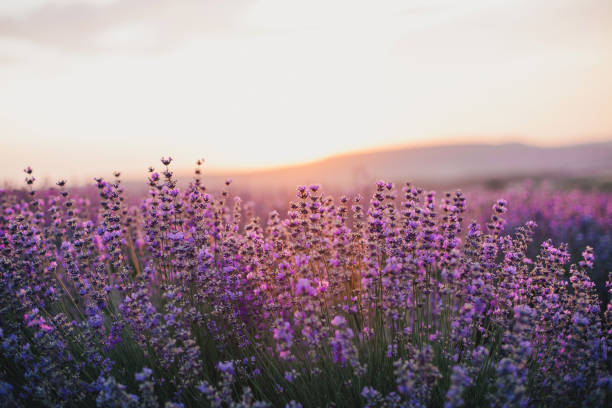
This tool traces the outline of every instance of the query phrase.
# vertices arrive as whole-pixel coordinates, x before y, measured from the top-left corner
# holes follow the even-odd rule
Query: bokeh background
[[[0,179],[21,184],[24,165],[35,167],[40,182],[66,178],[73,184],[91,183],[91,178],[120,169],[127,179],[143,180],[142,172],[161,155],[174,155],[177,169],[187,171],[196,159],[205,156],[211,173],[230,174],[297,165],[349,153],[449,145],[522,143],[543,148],[609,141],[612,137],[612,23],[612,5],[608,0],[473,1],[431,0],[397,1],[171,0],[4,0],[0,2],[0,164]],[[436,160],[455,155],[452,151],[419,163],[418,168],[431,176],[440,171],[447,181],[449,169],[464,179],[483,171],[462,161],[443,164]],[[531,172],[537,152],[524,157],[514,144],[500,150],[517,160],[502,169],[511,173]],[[381,169],[371,168],[368,160],[361,158],[342,171],[345,178],[383,177]],[[413,171],[415,166],[402,167],[394,161],[392,167],[402,172]],[[537,169],[553,173],[562,165]]]

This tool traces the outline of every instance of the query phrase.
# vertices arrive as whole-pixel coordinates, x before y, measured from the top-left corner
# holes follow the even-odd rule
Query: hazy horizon
[[[475,143],[525,143],[543,147],[609,140],[612,136],[612,47],[612,3],[605,0],[489,1],[454,2],[450,0],[301,2],[269,0],[214,1],[182,0],[3,0],[0,5],[0,148],[3,154],[0,180],[22,181],[24,166],[32,165],[39,180],[64,178],[81,182],[119,169],[128,177],[139,177],[163,155],[173,155],[184,169],[200,157],[206,157],[208,169],[262,169],[305,163],[340,154],[396,147]]]
[[[598,173],[590,175],[594,179],[602,177],[609,179],[612,175],[612,167],[605,157],[601,168],[603,156],[612,158],[612,137],[577,143],[546,145],[529,143],[513,140],[498,142],[481,142],[477,140],[464,139],[460,142],[446,142],[403,145],[393,145],[335,153],[310,160],[281,165],[246,168],[238,166],[232,167],[210,166],[205,157],[203,164],[204,178],[220,186],[228,178],[238,179],[239,188],[262,187],[295,187],[296,183],[320,182],[321,174],[326,174],[330,165],[335,168],[334,174],[325,181],[335,180],[334,185],[344,184],[349,187],[355,184],[351,173],[357,169],[362,172],[366,169],[380,165],[381,157],[392,154],[405,160],[418,160],[417,170],[413,165],[407,173],[405,164],[396,161],[386,164],[387,169],[367,175],[369,183],[383,175],[395,177],[406,174],[406,181],[417,173],[417,178],[425,174],[432,174],[427,182],[465,182],[469,179],[480,182],[501,176],[499,168],[486,166],[493,164],[488,159],[483,162],[489,174],[481,174],[481,170],[474,171],[473,165],[466,166],[472,159],[466,157],[466,147],[469,156],[478,156],[478,152],[492,148],[498,154],[504,155],[507,159],[515,156],[511,149],[526,148],[532,156],[541,150],[544,156],[559,150],[567,152],[560,159],[569,161],[572,156],[583,170],[577,173],[565,164],[558,166],[566,169],[565,175],[584,176],[584,169],[590,169],[587,173],[597,169]],[[160,157],[151,158],[144,168],[126,172],[119,167],[96,173],[83,173],[70,177],[63,175],[54,178],[34,168],[38,188],[53,187],[57,180],[66,180],[72,187],[92,185],[94,176],[110,179],[114,171],[121,171],[121,178],[135,188],[139,181],[145,187],[149,165],[160,171],[164,168],[160,162]],[[532,161],[533,157],[517,157],[513,161],[512,171],[507,177],[550,177],[549,170],[537,170],[538,163]],[[170,155],[173,159],[171,167],[176,176],[185,182],[192,177],[196,161]],[[17,179],[0,178],[0,187],[24,187],[22,168]],[[573,157],[583,147],[594,153],[585,160],[584,153],[579,153],[580,157]],[[439,160],[431,164],[422,154],[432,157]],[[363,157],[376,163],[367,163],[360,161]],[[440,173],[441,168],[447,169]]]

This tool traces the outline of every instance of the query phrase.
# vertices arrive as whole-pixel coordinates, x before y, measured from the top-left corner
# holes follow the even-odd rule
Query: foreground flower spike
[[[149,407],[320,407],[331,406],[400,407],[500,407],[607,406],[612,390],[609,350],[612,346],[612,273],[612,193],[512,189],[492,192],[480,190],[439,193],[382,179],[364,191],[334,195],[318,184],[299,185],[284,210],[264,188],[246,198],[230,192],[230,178],[217,190],[206,186],[199,159],[191,182],[176,177],[172,157],[161,157],[162,169],[146,171],[147,196],[139,197],[124,189],[119,171],[108,180],[96,177],[91,188],[69,188],[64,180],[35,192],[32,168],[25,168],[26,184],[20,189],[0,189],[0,406]]]

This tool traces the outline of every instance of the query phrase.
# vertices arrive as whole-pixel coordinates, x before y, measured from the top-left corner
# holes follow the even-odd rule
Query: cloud
[[[161,52],[174,46],[192,35],[227,31],[233,26],[236,20],[245,10],[249,0],[230,1],[214,0],[121,0],[113,2],[86,2],[50,3],[34,9],[20,16],[0,16],[0,38],[9,38],[27,40],[41,46],[79,53],[92,53],[124,51],[135,52]],[[125,46],[117,46],[116,42],[131,32],[139,32],[136,37],[126,42]]]
[[[352,0],[336,1],[313,0],[308,2],[284,0],[16,0],[2,0],[28,6],[12,7],[0,6],[0,38],[10,38],[30,41],[36,45],[65,51],[81,53],[160,52],[171,49],[186,38],[206,34],[244,35],[273,34],[281,35],[306,29],[319,29],[341,31],[347,30],[369,35],[372,28],[379,21],[396,26],[422,24],[429,25],[432,17],[445,15],[457,9],[451,0],[417,0],[407,3],[402,0],[381,1],[375,4],[365,1]],[[474,7],[463,7],[470,10]]]

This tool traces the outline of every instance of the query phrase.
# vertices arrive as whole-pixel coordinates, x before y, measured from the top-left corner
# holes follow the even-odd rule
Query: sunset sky
[[[242,0],[0,0],[0,180],[21,180],[23,166],[32,165],[40,178],[67,178],[79,183],[119,168],[129,176],[143,177],[148,165],[157,165],[159,156],[171,154],[181,167],[189,167],[199,157],[205,157],[211,168],[250,168],[282,165],[312,160],[337,153],[399,145],[518,141],[541,145],[554,145],[612,139],[612,2],[608,0],[497,1],[493,0],[336,1]]]

